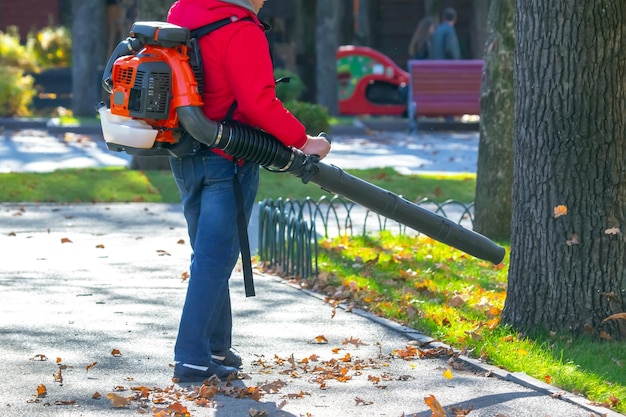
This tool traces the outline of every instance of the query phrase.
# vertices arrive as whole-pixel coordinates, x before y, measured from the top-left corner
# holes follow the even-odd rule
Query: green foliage
[[[327,108],[320,105],[296,101],[284,102],[285,107],[299,120],[303,123],[306,128],[307,134],[316,135],[322,132],[328,132],[330,125],[330,119]]]
[[[12,67],[31,72],[37,70],[37,65],[32,53],[25,45],[21,44],[18,28],[15,26],[9,26],[6,32],[0,31],[0,66],[5,67]]]
[[[27,48],[32,51],[33,56],[40,68],[63,67],[67,67],[71,65],[72,54],[71,56],[72,47],[71,34],[68,28],[61,26],[48,26],[35,33],[30,33],[28,37]]]
[[[274,72],[275,79],[278,80],[282,78],[290,78],[289,82],[281,82],[276,85],[276,93],[278,98],[284,103],[298,100],[306,89],[301,79],[297,73],[286,69],[278,68]]]
[[[24,71],[20,68],[0,65],[0,74],[3,74],[0,78],[0,117],[25,116],[30,114],[29,107],[36,92],[34,85],[34,80],[32,76],[24,75]]]

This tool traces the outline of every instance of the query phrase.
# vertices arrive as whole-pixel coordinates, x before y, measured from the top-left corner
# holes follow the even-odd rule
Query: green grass
[[[473,356],[484,358],[490,363],[513,372],[522,372],[566,390],[587,396],[590,400],[624,413],[626,409],[626,350],[623,342],[601,340],[586,336],[542,334],[524,337],[512,329],[498,325],[506,296],[507,271],[508,257],[499,267],[465,255],[459,251],[426,237],[393,236],[386,231],[377,236],[342,237],[322,242],[320,259],[321,275],[309,285],[320,290],[324,287],[327,294],[345,294],[342,302],[355,305],[422,331],[458,349],[467,348]]]
[[[176,203],[181,201],[170,171],[137,171],[120,168],[59,170],[49,173],[12,173],[0,174],[0,201],[5,202],[153,202]],[[411,199],[427,197],[436,201],[442,201],[456,196],[460,202],[472,202],[475,186],[475,176],[467,174],[463,175],[441,176],[432,175],[426,176],[401,176],[392,169],[369,169],[367,170],[350,170],[351,174]],[[277,198],[303,199],[308,196],[314,199],[329,194],[314,184],[302,184],[301,180],[289,174],[281,173],[273,173],[262,169],[259,192],[256,199]]]

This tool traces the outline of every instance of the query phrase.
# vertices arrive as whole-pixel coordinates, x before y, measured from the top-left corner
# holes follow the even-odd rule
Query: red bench
[[[432,117],[447,116],[480,115],[480,101],[483,67],[483,60],[408,60],[408,66],[409,70],[408,113],[409,122],[411,131],[417,131],[416,117],[421,116]]]

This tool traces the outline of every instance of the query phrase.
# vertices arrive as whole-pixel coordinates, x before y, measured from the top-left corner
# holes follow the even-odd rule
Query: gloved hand
[[[308,155],[318,155],[320,158],[320,160],[326,157],[330,150],[331,145],[329,141],[323,136],[313,136],[307,135],[307,140],[300,150],[304,153]]]

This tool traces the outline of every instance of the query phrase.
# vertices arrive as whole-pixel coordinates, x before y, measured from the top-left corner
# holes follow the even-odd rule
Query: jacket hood
[[[250,0],[220,0],[225,3],[229,3],[243,7],[253,12],[255,12],[252,4]]]
[[[212,22],[228,17],[234,17],[238,18],[251,17],[257,18],[250,0],[179,0],[171,6],[168,14],[167,21],[171,23],[192,29],[200,27]]]

